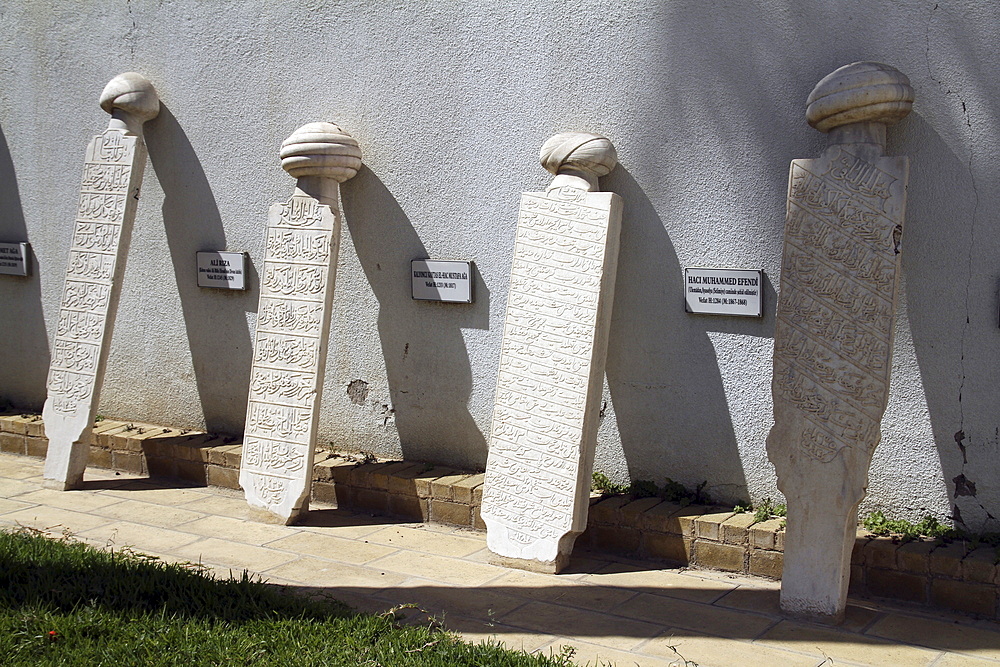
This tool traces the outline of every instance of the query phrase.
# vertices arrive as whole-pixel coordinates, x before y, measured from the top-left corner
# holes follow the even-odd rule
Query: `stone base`
[[[569,555],[565,554],[561,554],[553,561],[540,561],[532,559],[525,559],[503,556],[490,552],[488,558],[488,562],[494,565],[511,568],[546,574],[557,574],[564,570],[569,561]]]
[[[298,522],[305,513],[301,511],[295,512],[287,518],[267,510],[251,506],[249,506],[248,518],[255,521],[268,524],[287,525],[292,525]]]
[[[64,491],[78,489],[82,487],[82,480],[72,480],[64,482],[60,480],[43,478],[41,486],[46,489]]]
[[[781,596],[780,606],[784,615],[791,618],[818,623],[832,625],[838,625],[844,621],[845,615],[845,609],[827,610],[810,606],[811,601],[791,598]]]

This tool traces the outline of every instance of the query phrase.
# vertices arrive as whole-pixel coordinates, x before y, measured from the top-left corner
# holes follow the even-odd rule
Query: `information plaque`
[[[685,309],[688,313],[752,317],[759,317],[763,316],[762,303],[763,270],[755,270],[712,268],[686,268],[684,277]]]
[[[411,260],[412,298],[416,300],[428,300],[461,303],[473,303],[473,280],[472,261]]]
[[[23,276],[29,275],[30,271],[30,245],[27,243],[0,243],[0,274]]]
[[[199,287],[236,290],[246,290],[246,273],[247,257],[246,253],[205,251],[197,253],[197,279]]]

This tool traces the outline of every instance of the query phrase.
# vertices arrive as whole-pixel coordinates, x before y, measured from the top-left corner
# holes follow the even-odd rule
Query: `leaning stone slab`
[[[556,176],[545,193],[523,193],[520,208],[481,512],[487,531],[487,542],[495,563],[531,570],[557,572],[564,567],[577,536],[585,530],[618,252],[622,202],[618,194],[596,191],[598,177],[608,174],[617,163],[614,147],[606,138],[584,133],[566,133],[554,136],[542,146],[541,163]]]
[[[89,453],[88,437],[95,417],[115,318],[121,282],[147,155],[142,136],[142,123],[159,115],[159,99],[151,83],[138,73],[123,73],[110,81],[100,96],[100,106],[112,116],[107,130],[93,138],[87,148],[76,221],[47,382],[48,394],[42,413],[49,444],[43,475],[45,487],[72,489],[81,484]]]
[[[310,123],[298,129],[281,146],[282,167],[297,180],[295,192],[287,202],[273,204],[269,210],[265,254],[239,483],[250,505],[262,511],[258,519],[290,523],[308,509],[317,428],[341,226],[338,199],[340,183],[354,176],[362,162],[357,142],[332,123]]]
[[[781,609],[793,615],[839,623],[844,614],[858,506],[866,491],[870,461],[880,438],[880,424],[888,398],[908,165],[907,157],[884,157],[886,125],[904,117],[912,107],[913,93],[906,76],[885,64],[860,62],[840,68],[819,82],[808,98],[807,119],[812,126],[829,134],[829,145],[819,158],[791,162],[785,235],[777,315],[772,388],[775,424],[767,439],[767,449],[788,504]]]

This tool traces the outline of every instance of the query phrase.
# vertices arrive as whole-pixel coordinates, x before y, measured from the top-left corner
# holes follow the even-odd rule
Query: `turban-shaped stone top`
[[[562,167],[591,173],[596,177],[605,176],[613,170],[617,163],[617,153],[610,140],[602,136],[590,133],[578,132],[567,132],[554,135],[543,144],[540,154],[540,162],[545,169],[554,174],[559,174]]]
[[[334,179],[339,182],[343,182],[353,177],[361,166],[361,152],[357,142],[337,125],[325,122],[308,123],[298,129],[282,143],[280,154],[282,167],[294,178],[309,176],[316,176]]]
[[[806,114],[809,124],[820,131],[827,132],[839,126],[860,122],[894,123],[907,115],[912,108],[914,93],[906,76],[891,66],[873,62],[856,62],[839,68],[819,81],[808,97]]]
[[[100,107],[109,114],[116,108],[120,109],[135,118],[141,124],[157,116],[160,108],[159,98],[152,84],[143,75],[133,72],[126,72],[115,77],[105,86],[100,97]]]

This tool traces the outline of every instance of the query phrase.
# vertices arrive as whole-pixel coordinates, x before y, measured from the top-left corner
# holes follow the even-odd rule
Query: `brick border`
[[[597,550],[669,561],[691,567],[735,572],[780,579],[783,561],[783,520],[776,519],[755,523],[751,513],[736,513],[724,507],[676,504],[656,498],[634,499],[628,496],[592,497],[587,528],[577,543]],[[972,548],[968,543],[921,539],[903,543],[898,538],[873,536],[859,529],[852,556],[851,593],[901,600],[997,618],[1000,599],[1000,551],[989,547]],[[415,520],[485,530],[480,514],[484,475],[417,462],[368,460],[323,451],[316,454],[311,496],[317,501]],[[104,419],[96,424],[90,437],[89,465],[154,476],[178,478],[192,483],[237,489],[242,444],[239,438],[147,424]],[[48,447],[40,414],[0,413],[0,451],[43,458]]]

